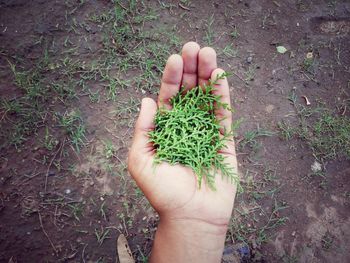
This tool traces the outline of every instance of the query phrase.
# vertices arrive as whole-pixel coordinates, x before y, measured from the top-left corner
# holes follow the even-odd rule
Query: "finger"
[[[171,55],[168,59],[164,71],[162,79],[161,86],[158,98],[158,107],[164,106],[167,108],[171,108],[170,99],[177,94],[180,88],[181,83],[183,74],[183,58],[179,55]]]
[[[226,77],[222,79],[218,79],[214,85],[214,89],[213,94],[217,95],[221,97],[221,102],[225,104],[227,104],[228,108],[220,107],[216,109],[215,114],[217,118],[220,122],[222,129],[221,131],[222,133],[231,131],[232,119],[232,113],[230,109],[231,107],[230,95],[228,82]],[[218,76],[224,73],[225,73],[225,71],[219,68],[213,71],[211,75],[211,78],[214,82],[218,77]]]
[[[149,98],[145,98],[142,100],[140,113],[135,125],[134,137],[132,145],[133,154],[138,154],[142,155],[144,154],[153,155],[153,147],[151,143],[149,143],[149,137],[148,133],[154,129],[154,120],[157,110],[157,106],[154,100]]]
[[[218,68],[217,67],[216,53],[215,50],[209,47],[204,47],[199,51],[198,60],[198,84],[200,85],[207,84],[209,80],[214,69]]]
[[[196,86],[197,85],[198,77],[197,70],[198,72],[198,55],[200,50],[200,46],[195,42],[187,42],[183,47],[182,52],[182,56],[184,65],[183,72],[182,84],[185,88],[186,89],[190,89]]]

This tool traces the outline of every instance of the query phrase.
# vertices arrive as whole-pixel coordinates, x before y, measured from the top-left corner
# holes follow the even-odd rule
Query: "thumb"
[[[131,148],[133,154],[142,155],[148,155],[153,154],[153,146],[149,142],[149,137],[148,133],[154,129],[154,120],[157,110],[157,104],[153,99],[149,98],[143,98],[141,104],[141,108],[137,122],[136,120],[133,142]]]

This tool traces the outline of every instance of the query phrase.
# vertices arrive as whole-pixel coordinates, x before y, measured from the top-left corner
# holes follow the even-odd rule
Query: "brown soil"
[[[179,5],[178,1],[172,1],[172,8],[156,9],[160,18],[146,26],[152,28],[161,24],[176,25],[183,43],[196,39],[203,47],[207,21],[213,16],[212,32],[214,36],[212,45],[218,52],[220,66],[236,74],[230,76],[231,93],[236,112],[235,119],[244,118],[238,132],[237,141],[242,141],[244,133],[258,127],[275,132],[272,136],[260,138],[261,147],[256,150],[238,145],[238,155],[243,181],[261,182],[267,169],[273,171],[274,179],[263,185],[258,191],[274,191],[259,198],[252,198],[248,191],[237,198],[235,215],[241,211],[255,211],[254,204],[261,209],[247,218],[248,226],[260,228],[266,223],[266,215],[270,215],[276,201],[287,207],[272,215],[281,218],[288,218],[284,223],[265,230],[269,238],[260,243],[258,231],[245,234],[251,253],[247,262],[347,262],[350,257],[350,199],[349,195],[350,161],[343,158],[324,162],[326,178],[309,177],[315,158],[306,142],[298,139],[282,140],[278,134],[277,123],[283,120],[297,122],[295,111],[287,97],[294,90],[298,103],[306,104],[302,96],[306,96],[315,108],[320,101],[333,111],[349,116],[346,106],[349,100],[350,62],[350,1],[296,1],[292,0],[278,1],[235,0],[231,1],[192,1]],[[93,105],[87,96],[81,96],[68,105],[55,104],[55,110],[79,109],[87,127],[86,146],[78,153],[66,143],[66,136],[58,128],[55,135],[59,142],[52,153],[41,147],[38,140],[45,132],[40,129],[17,150],[14,146],[5,146],[5,141],[0,141],[0,262],[115,262],[117,235],[124,233],[136,258],[140,261],[149,253],[158,217],[127,174],[125,164],[140,97],[156,95],[131,88],[120,90],[116,102],[103,100]],[[102,47],[103,36],[97,27],[78,35],[68,29],[74,18],[81,23],[92,11],[110,9],[111,3],[105,0],[88,0],[80,6],[79,1],[70,1],[69,9],[62,1],[24,0],[0,0],[0,87],[2,99],[16,98],[22,93],[16,86],[7,61],[15,57],[26,60],[25,68],[30,68],[43,51],[34,42],[42,35],[49,41],[61,42],[69,36],[72,41],[87,37],[91,51],[87,52],[82,41],[77,52],[88,63]],[[313,52],[319,64],[312,78],[301,69],[307,52]],[[114,157],[106,159],[104,149],[107,138],[118,149]],[[126,108],[131,98],[136,100],[135,108],[126,115],[113,113],[117,109]],[[220,52],[231,42],[237,52],[237,56],[228,57]],[[228,233],[227,247],[238,241],[234,233]],[[49,160],[58,156],[62,167],[59,171]],[[291,52],[280,54],[276,52],[276,45],[283,45]],[[159,8],[159,1],[145,1],[145,5]],[[0,130],[5,131],[8,125],[7,118],[2,118]],[[97,236],[101,233],[107,233],[107,239],[99,243]],[[236,26],[239,35],[235,38],[229,35]],[[76,7],[67,23],[64,16]],[[95,91],[103,89],[98,83],[90,88]],[[62,53],[58,52],[52,59],[62,59]],[[111,161],[115,164],[111,170],[105,169]],[[42,162],[45,155],[49,161]],[[244,81],[250,71],[248,80]]]

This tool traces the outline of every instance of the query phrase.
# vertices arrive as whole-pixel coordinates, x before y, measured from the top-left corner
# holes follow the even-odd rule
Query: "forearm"
[[[205,222],[197,220],[160,220],[156,234],[151,255],[150,262],[157,263],[168,262],[166,263],[179,262],[220,262],[222,256],[227,228],[226,224],[215,225]]]

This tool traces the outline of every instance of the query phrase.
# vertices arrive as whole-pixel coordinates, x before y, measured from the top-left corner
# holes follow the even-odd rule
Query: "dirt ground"
[[[116,239],[121,232],[127,237],[137,262],[147,262],[158,217],[127,173],[126,158],[141,97],[156,97],[161,72],[168,54],[179,52],[183,44],[193,40],[216,49],[221,67],[232,73],[229,79],[236,120],[241,120],[236,138],[240,172],[244,191],[237,196],[223,258],[223,262],[233,262],[234,255],[246,248],[241,262],[348,262],[350,258],[350,61],[350,2],[346,0],[281,0],[183,1],[33,0],[0,0],[0,262],[116,262]],[[276,50],[281,45],[288,50],[282,54]]]

